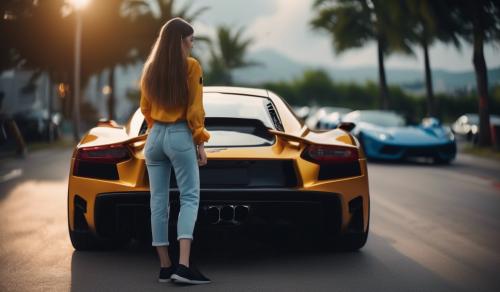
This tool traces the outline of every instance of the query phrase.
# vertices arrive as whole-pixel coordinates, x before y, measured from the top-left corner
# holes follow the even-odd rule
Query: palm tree
[[[394,29],[395,25],[392,22],[388,8],[389,5],[382,0],[316,0],[313,7],[317,14],[311,22],[313,28],[319,30],[323,30],[329,33],[332,38],[332,44],[337,54],[341,54],[347,50],[361,47],[368,42],[373,41],[377,42],[377,50],[379,74],[379,89],[380,107],[384,109],[388,109],[388,102],[389,96],[384,63],[384,57],[394,50],[400,50],[404,51],[405,46],[402,44],[395,45],[395,40],[400,38],[396,35],[398,31]]]
[[[207,77],[207,82],[212,83],[233,84],[233,81],[231,71],[238,68],[242,68],[259,64],[256,62],[245,60],[246,52],[254,40],[250,38],[243,38],[243,28],[233,32],[229,26],[219,26],[217,29],[217,38],[210,51],[211,57],[209,63],[210,67],[210,71]]]
[[[142,62],[148,57],[153,43],[157,36],[162,26],[170,19],[176,17],[180,17],[191,23],[195,21],[198,17],[209,8],[205,6],[201,7],[191,12],[192,4],[189,2],[178,10],[175,10],[174,0],[155,0],[155,2],[144,0],[125,0],[124,10],[127,15],[131,16],[133,24],[129,32],[130,38],[134,41],[135,55],[136,60]],[[158,7],[158,10],[155,10],[154,6]],[[197,37],[198,40],[204,37]],[[156,15],[155,11],[159,12]]]
[[[479,130],[479,146],[487,146],[491,145],[491,139],[489,115],[489,104],[488,81],[486,62],[484,56],[484,43],[500,41],[500,7],[500,3],[496,0],[477,0],[473,1],[461,0],[449,0],[448,3],[454,20],[461,28],[460,34],[465,40],[473,45],[473,57],[472,59],[475,71],[479,98],[479,115],[480,119]]]
[[[448,43],[452,42],[456,47],[460,47],[457,33],[457,29],[450,16],[449,10],[445,2],[441,1],[421,0],[419,1],[399,1],[396,3],[390,3],[390,6],[393,11],[392,15],[396,17],[394,23],[400,24],[396,27],[401,31],[398,35],[403,38],[399,41],[407,44],[408,49],[413,53],[415,52],[410,48],[410,44],[416,44],[422,48],[424,59],[425,76],[427,96],[427,116],[434,116],[436,113],[435,109],[434,94],[429,53],[429,47],[437,40]]]

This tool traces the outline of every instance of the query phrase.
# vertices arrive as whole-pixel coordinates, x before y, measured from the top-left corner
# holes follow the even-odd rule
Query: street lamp
[[[77,143],[80,139],[80,84],[81,62],[81,41],[82,29],[83,21],[81,12],[88,4],[91,0],[69,0],[73,7],[76,19],[75,39],[74,54],[74,91],[73,112],[74,134],[74,138]]]

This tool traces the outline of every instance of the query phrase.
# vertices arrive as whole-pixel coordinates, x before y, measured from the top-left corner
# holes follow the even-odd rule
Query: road
[[[199,239],[195,255],[198,267],[214,281],[210,285],[178,288],[184,291],[500,291],[500,168],[500,163],[460,154],[455,162],[447,167],[413,163],[386,164],[382,163],[369,163],[369,172],[372,210],[370,235],[366,246],[360,252],[352,253],[320,251],[314,242],[295,244],[285,239],[278,244],[265,240],[231,237],[209,239],[204,247],[204,240]],[[147,244],[135,243],[118,251],[96,252],[74,252],[67,234],[66,208],[67,174],[71,150],[63,148],[36,151],[23,160],[11,159],[0,161],[0,291],[163,291],[177,288],[168,283],[161,284],[156,282],[158,263],[153,249]],[[284,248],[283,242],[290,245]]]

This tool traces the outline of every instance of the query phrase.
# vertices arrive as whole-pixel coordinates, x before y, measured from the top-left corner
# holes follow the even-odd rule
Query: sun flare
[[[69,2],[71,3],[74,8],[78,10],[83,9],[89,4],[90,0],[70,0]]]

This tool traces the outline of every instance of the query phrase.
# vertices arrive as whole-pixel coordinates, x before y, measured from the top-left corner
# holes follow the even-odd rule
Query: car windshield
[[[356,123],[357,122],[363,122],[373,124],[382,127],[401,127],[406,125],[405,119],[401,116],[395,113],[391,112],[367,111],[357,111],[347,114],[343,119],[343,121],[352,122]]]

